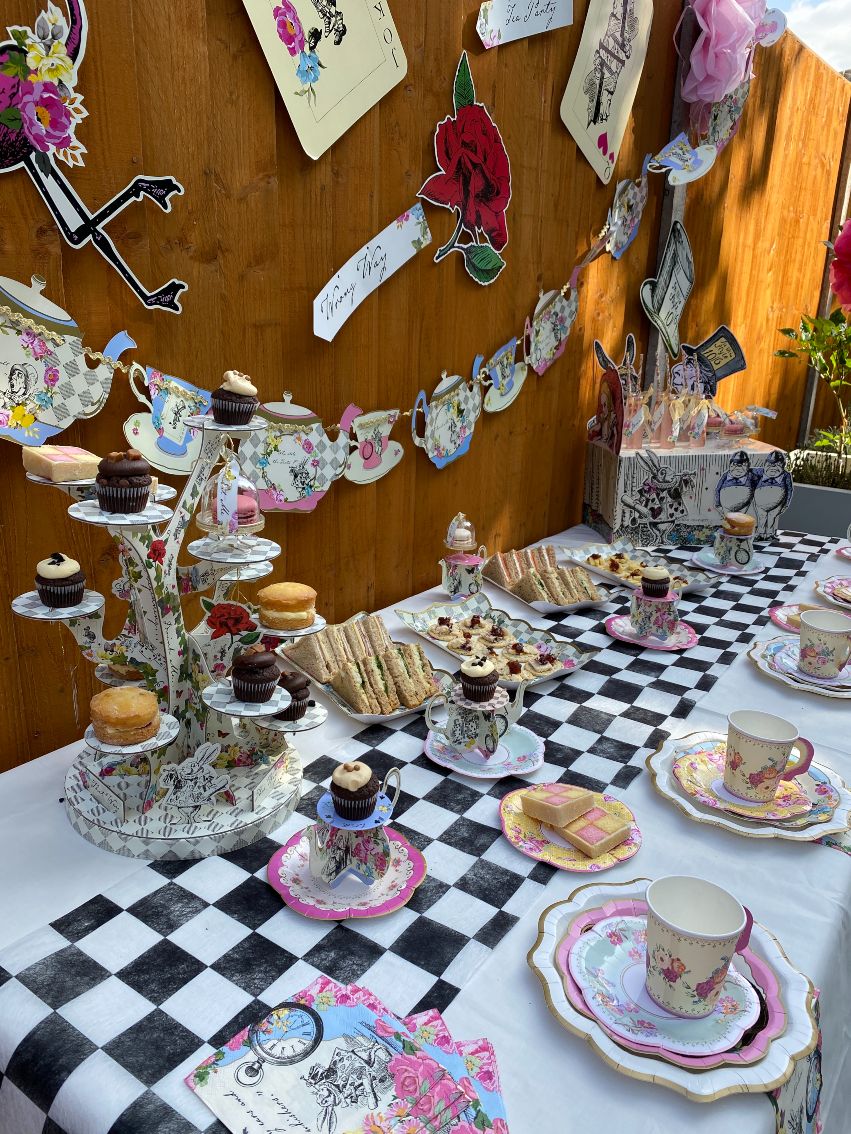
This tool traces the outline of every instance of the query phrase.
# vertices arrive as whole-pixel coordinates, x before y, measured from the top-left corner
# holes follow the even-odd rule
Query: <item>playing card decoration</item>
[[[644,64],[653,14],[653,0],[599,0],[589,6],[581,41],[561,104],[561,119],[581,151],[604,183],[611,179]]]
[[[675,358],[679,352],[680,344],[678,324],[694,282],[694,266],[691,249],[685,229],[679,221],[674,221],[663,254],[658,277],[645,280],[640,289],[640,300],[647,316],[658,330],[671,357]]]
[[[318,158],[404,77],[408,65],[387,1],[376,2],[362,0],[242,0],[304,150],[311,158]]]
[[[454,113],[438,124],[434,138],[435,154],[439,171],[428,178],[418,195],[433,204],[450,209],[456,214],[457,224],[449,241],[437,251],[434,260],[438,262],[454,251],[462,254],[467,273],[480,285],[492,284],[506,264],[501,254],[508,242],[506,214],[511,198],[511,175],[509,158],[499,130],[485,107],[477,101],[466,52],[463,52],[457,69],[453,91]],[[464,233],[470,238],[466,241],[460,240]]]
[[[147,292],[120,255],[102,227],[135,200],[145,196],[169,213],[171,195],[183,193],[183,188],[175,179],[140,176],[93,214],[88,210],[57,165],[83,166],[86,149],[76,136],[77,127],[87,115],[81,94],[75,89],[87,42],[88,24],[84,0],[66,0],[68,19],[51,0],[38,16],[34,27],[8,26],[9,41],[0,45],[0,173],[22,168],[30,177],[68,244],[75,249],[89,242],[111,264],[145,306],[180,313],[179,293],[188,285],[175,279],[153,292]]]

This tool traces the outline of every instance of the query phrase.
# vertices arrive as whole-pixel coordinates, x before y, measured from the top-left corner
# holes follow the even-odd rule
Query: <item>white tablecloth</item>
[[[638,1134],[670,1134],[688,1129],[695,1134],[771,1134],[775,1129],[774,1112],[763,1097],[737,1096],[709,1104],[694,1104],[666,1089],[630,1080],[609,1068],[586,1044],[563,1030],[548,1013],[536,978],[526,965],[526,954],[536,939],[538,914],[588,879],[562,872],[551,882],[537,908],[522,918],[444,1013],[458,1037],[489,1036],[497,1050],[510,1123],[514,1134],[563,1134],[600,1124]],[[653,791],[649,775],[642,773],[624,793],[645,836],[639,856],[606,873],[605,882],[683,872],[708,877],[731,889],[780,940],[790,959],[822,989],[824,1080],[822,1108],[826,1134],[851,1130],[851,1079],[848,1075],[851,989],[851,858],[826,846],[750,840],[692,822]],[[96,849],[77,835],[67,822],[62,802],[64,774],[81,746],[74,744],[0,775],[0,948],[65,913],[139,870],[140,862]],[[801,694],[762,676],[743,653],[699,704],[681,730],[682,735],[706,727],[724,731],[726,714],[734,708],[758,708],[791,718],[815,744],[818,758],[851,780],[851,715],[847,703]],[[356,723],[331,706],[325,727],[297,738],[305,762],[359,731]],[[841,572],[841,560],[830,554],[817,564],[795,597],[813,601],[812,581]],[[574,546],[600,537],[584,528],[575,528],[548,541]],[[510,613],[528,616],[528,609],[498,590],[490,597]],[[391,609],[382,612],[393,637],[413,640]],[[435,589],[403,604],[417,608],[444,596]],[[435,664],[446,659],[436,647],[427,647]],[[771,625],[758,635],[767,638],[779,632]]]

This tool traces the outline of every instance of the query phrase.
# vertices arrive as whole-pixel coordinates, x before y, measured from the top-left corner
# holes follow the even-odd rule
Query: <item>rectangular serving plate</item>
[[[662,556],[637,548],[626,540],[613,543],[588,544],[577,548],[558,547],[559,564],[583,567],[589,572],[614,584],[634,590],[640,588],[640,583],[627,580],[612,572],[588,563],[586,558],[594,553],[609,557],[617,552],[623,552],[632,559],[644,559],[649,565],[666,567],[673,575],[678,575],[687,580],[687,585],[681,588],[681,593],[703,590],[717,585],[718,577],[703,571],[695,570],[677,561],[667,560]]]
[[[560,605],[542,600],[538,600],[530,602],[521,598],[517,595],[488,576],[484,576],[484,581],[489,584],[509,595],[516,601],[538,613],[546,615],[567,614],[587,609],[603,609],[614,596],[614,592],[603,588],[604,597],[597,601],[588,599],[575,604],[565,605]]]

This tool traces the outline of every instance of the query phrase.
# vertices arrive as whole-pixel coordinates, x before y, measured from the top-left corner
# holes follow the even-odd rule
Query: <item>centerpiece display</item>
[[[64,805],[73,827],[92,843],[124,855],[160,859],[188,859],[234,850],[280,825],[292,813],[300,794],[301,764],[287,734],[322,723],[316,713],[287,712],[295,696],[279,678],[275,655],[264,651],[268,639],[288,638],[290,631],[265,628],[255,607],[233,598],[241,583],[268,575],[282,547],[258,534],[264,525],[258,490],[239,459],[237,444],[267,430],[267,420],[254,414],[257,392],[244,375],[230,372],[213,396],[213,415],[187,417],[186,425],[201,432],[200,451],[173,511],[151,496],[150,466],[137,450],[112,453],[99,462],[95,480],[50,481],[73,499],[68,513],[79,522],[105,526],[117,547],[121,575],[111,589],[129,604],[124,628],[110,641],[103,634],[105,597],[85,587],[78,564],[57,553],[39,564],[35,590],[14,600],[13,610],[24,617],[65,623],[100,680],[115,693],[127,686],[151,700],[159,725],[151,732],[99,739],[96,697],[85,749],[67,771]],[[203,618],[193,629],[186,626],[181,597],[209,590],[201,599]],[[193,514],[204,535],[188,544],[194,564],[177,564]],[[115,716],[123,707],[105,706]]]

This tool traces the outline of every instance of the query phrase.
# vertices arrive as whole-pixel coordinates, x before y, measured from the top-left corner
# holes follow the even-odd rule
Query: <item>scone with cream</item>
[[[243,426],[250,422],[259,404],[257,389],[247,375],[235,370],[225,371],[222,384],[212,393],[211,402],[212,415],[217,424],[228,426]]]
[[[318,593],[310,586],[295,582],[282,582],[269,585],[259,591],[260,617],[263,624],[269,628],[289,631],[309,628],[315,621],[315,601]]]
[[[160,727],[160,714],[156,696],[151,692],[134,687],[118,687],[104,690],[93,697],[90,704],[91,721],[95,735],[102,743],[121,746],[135,745],[156,736]]]

